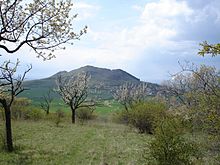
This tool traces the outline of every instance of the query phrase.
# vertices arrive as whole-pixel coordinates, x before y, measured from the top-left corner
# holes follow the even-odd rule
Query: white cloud
[[[77,20],[84,20],[95,16],[98,11],[99,11],[101,7],[97,5],[90,4],[83,2],[75,2],[73,6],[73,10],[74,9],[79,13],[80,13],[77,18]]]
[[[153,2],[146,4],[145,8],[142,14],[142,19],[146,20],[147,19],[156,19],[156,21],[159,17],[159,19],[170,18],[180,16],[188,16],[192,14],[193,10],[189,8],[186,2],[185,1],[167,0],[161,0],[158,2]]]
[[[138,20],[138,24],[134,26],[129,28],[125,28],[119,31],[113,32],[112,31],[106,32],[101,32],[89,31],[93,34],[90,35],[97,41],[100,41],[102,47],[108,48],[114,50],[119,48],[127,48],[136,50],[141,49],[145,49],[149,47],[156,46],[165,46],[170,45],[172,37],[178,36],[178,22],[182,19],[186,19],[192,15],[193,10],[188,7],[186,2],[182,1],[170,0],[160,0],[159,2],[155,2],[147,3],[144,8]],[[125,53],[120,53],[123,54]]]
[[[94,29],[90,29],[89,34],[88,34],[98,46],[99,50],[98,53],[95,49],[89,51],[97,53],[89,57],[94,58],[99,66],[102,63],[110,64],[111,66],[115,66],[119,65],[120,68],[126,67],[126,64],[135,65],[138,67],[140,61],[146,60],[146,67],[147,69],[147,65],[151,66],[153,65],[147,64],[155,59],[160,59],[163,63],[170,63],[166,58],[166,54],[171,60],[173,55],[175,60],[177,64],[178,59],[183,59],[189,57],[189,55],[195,54],[195,50],[199,48],[194,45],[198,45],[195,41],[187,40],[174,40],[175,37],[178,36],[181,30],[179,25],[183,22],[187,22],[193,14],[195,14],[193,9],[189,7],[185,1],[169,0],[161,0],[157,2],[150,2],[145,5],[140,15],[136,25],[129,27],[116,31],[107,30],[103,31],[97,31]],[[159,68],[156,70],[160,70],[160,76],[163,73],[165,68]],[[137,9],[141,9],[137,6],[132,6]],[[158,66],[164,67],[160,63]],[[166,71],[170,70],[167,67]]]
[[[192,9],[189,8],[185,2],[180,2],[173,0],[160,0],[162,1],[147,3],[141,13],[137,24],[132,27],[122,29],[118,31],[111,31],[111,29],[103,31],[97,31],[94,29],[89,29],[87,36],[92,40],[90,41],[95,43],[96,47],[91,49],[81,50],[79,52],[82,62],[77,62],[80,63],[94,61],[92,62],[100,66],[102,64],[113,66],[122,66],[127,64],[131,61],[135,62],[142,58],[144,52],[148,49],[169,50],[173,52],[176,50],[186,49],[185,41],[184,44],[172,42],[172,37],[175,37],[178,33],[177,25],[180,18],[184,18],[189,17],[191,13],[193,13]],[[152,56],[150,53],[148,56]],[[187,46],[190,44],[186,44]]]
[[[79,9],[99,9],[99,7],[97,6],[92,5],[87,3],[81,2],[78,2],[74,3],[74,8]]]
[[[133,5],[132,8],[133,9],[137,11],[140,11],[144,8],[142,6],[138,5]]]
[[[202,8],[197,9],[194,13],[193,18],[192,16],[191,22],[200,22],[207,21],[208,18],[209,20],[211,16],[214,20],[216,24],[217,23],[220,22],[220,8],[219,10],[220,5],[220,1],[218,0],[216,1],[212,1]]]
[[[190,17],[193,12],[193,10],[188,7],[186,2],[184,1],[168,0],[161,0],[158,2],[147,3],[141,16],[141,20],[142,24],[140,25],[142,32],[141,31],[137,29],[135,29],[141,33],[147,34],[146,38],[147,37],[149,37],[152,44],[152,39],[154,42],[158,42],[158,44],[163,44],[170,40],[170,39],[178,34],[178,23],[184,19],[188,19],[188,17]]]

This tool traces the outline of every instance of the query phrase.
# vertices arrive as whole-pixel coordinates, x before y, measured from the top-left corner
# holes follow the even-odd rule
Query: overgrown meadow
[[[21,112],[20,117],[14,112],[12,124],[15,150],[11,153],[6,152],[5,146],[4,125],[4,118],[1,117],[1,135],[0,164],[58,164],[83,164],[81,165],[89,164],[93,165],[100,164],[104,165],[111,164],[116,164],[121,165],[126,164],[158,164],[154,156],[151,152],[152,147],[157,147],[157,143],[151,144],[155,141],[155,137],[161,134],[154,134],[145,133],[144,131],[140,132],[139,127],[125,122],[121,115],[125,115],[123,107],[117,102],[113,100],[107,100],[94,111],[93,118],[87,120],[78,118],[76,124],[71,124],[71,115],[69,107],[62,104],[62,101],[52,103],[50,114],[46,115],[37,102],[26,106]],[[175,144],[170,144],[171,148],[180,147],[178,152],[185,154],[187,159],[191,159],[190,164],[216,164],[217,160],[213,153],[207,150],[207,136],[199,131],[192,134],[189,127],[183,128],[178,121],[173,128],[172,122],[167,130],[168,135],[162,135],[161,144],[165,140],[169,143],[171,139],[178,140]],[[166,107],[162,104],[150,102],[146,105],[141,105],[137,106],[138,112],[135,120],[139,119],[138,115],[145,116],[144,121],[149,120],[153,120],[149,114],[149,109],[154,110],[159,108],[160,114]],[[197,146],[196,150],[190,148],[186,148],[187,152],[185,153],[183,144],[189,143]],[[57,110],[62,108],[63,115],[59,117]],[[179,154],[174,152],[172,157]],[[186,141],[182,144],[183,137]],[[181,146],[177,143],[181,141]],[[190,156],[186,156],[188,152]],[[171,136],[177,133],[174,137]],[[160,153],[164,152],[159,150]]]

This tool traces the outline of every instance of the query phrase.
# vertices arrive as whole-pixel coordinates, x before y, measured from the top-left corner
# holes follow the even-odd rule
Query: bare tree
[[[48,116],[49,113],[51,104],[53,100],[52,94],[52,90],[50,88],[43,96],[43,102],[42,100],[40,107],[41,105],[41,108],[45,111]]]
[[[147,83],[134,84],[130,83],[125,83],[118,88],[113,95],[114,99],[118,100],[124,107],[127,112],[128,110],[128,109],[132,107],[133,104],[143,101],[145,99],[148,92]]]
[[[13,141],[12,137],[11,120],[11,107],[15,99],[15,97],[25,90],[25,89],[23,86],[23,82],[27,73],[32,69],[32,66],[28,67],[28,69],[21,75],[16,76],[17,69],[19,65],[19,61],[18,59],[16,63],[13,63],[9,61],[3,62],[5,63],[1,66],[0,67],[0,103],[1,103],[5,113],[5,117],[6,137],[7,149],[9,152],[13,151]]]
[[[76,114],[76,110],[79,108],[83,107],[87,107],[89,108],[95,106],[95,103],[87,100],[88,96],[88,84],[90,77],[88,74],[84,73],[81,73],[77,75],[77,76],[69,78],[69,77],[64,78],[60,76],[58,77],[56,82],[57,84],[57,91],[58,93],[62,98],[65,103],[70,106],[72,113],[72,123],[75,123]]]
[[[55,0],[33,0],[26,3],[22,0],[0,0],[0,49],[4,50],[8,53],[14,53],[18,51],[22,46],[27,45],[37,53],[39,57],[43,57],[44,60],[49,59],[55,57],[53,53],[56,49],[65,49],[65,47],[61,47],[62,44],[67,43],[71,43],[72,40],[78,40],[85,32],[86,34],[87,27],[83,28],[79,33],[75,33],[71,23],[73,19],[77,17],[77,14],[70,16],[71,7],[73,6],[71,0],[60,0],[55,2]]]

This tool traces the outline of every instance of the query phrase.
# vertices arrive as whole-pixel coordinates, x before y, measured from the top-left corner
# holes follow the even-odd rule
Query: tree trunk
[[[5,115],[5,122],[6,132],[6,136],[7,150],[10,152],[14,151],[13,150],[13,143],[12,136],[11,121],[11,113],[10,106],[6,105],[4,105]]]
[[[46,115],[49,115],[49,107],[46,111]]]
[[[72,112],[72,123],[75,124],[75,109],[73,108],[71,108]]]

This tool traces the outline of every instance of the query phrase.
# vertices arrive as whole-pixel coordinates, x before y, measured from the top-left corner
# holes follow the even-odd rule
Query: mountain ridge
[[[112,93],[116,88],[125,83],[129,83],[138,84],[142,82],[140,79],[125,71],[121,69],[113,69],[101,68],[89,65],[88,65],[69,71],[61,71],[54,74],[53,75],[46,78],[35,80],[30,80],[23,83],[25,87],[31,89],[28,91],[21,95],[33,99],[38,99],[42,97],[46,92],[47,91],[52,88],[56,88],[56,82],[55,82],[58,76],[65,77],[73,77],[80,73],[81,72],[87,72],[91,77],[89,84],[90,91],[98,86],[100,87],[100,97],[104,99],[111,99],[112,97]],[[153,83],[145,82],[152,88],[153,94],[156,89],[158,85]],[[100,86],[101,83],[101,88]]]
[[[78,72],[82,71],[89,72],[96,70],[96,71],[99,70],[105,71],[108,72],[121,72],[130,76],[131,77],[132,77],[137,80],[139,81],[141,80],[131,74],[121,69],[112,69],[97,67],[89,65],[85,65],[87,66],[80,67],[80,68],[69,71],[60,71],[49,77],[47,78],[53,78],[61,74],[75,74],[73,73],[80,71]]]

